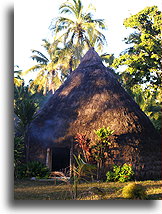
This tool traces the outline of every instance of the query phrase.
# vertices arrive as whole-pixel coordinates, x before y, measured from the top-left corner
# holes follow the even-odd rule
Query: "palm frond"
[[[103,29],[102,30],[107,28],[105,22],[104,24],[104,19],[93,19],[91,20],[94,24],[95,22],[99,27],[99,28]]]
[[[33,52],[31,53],[36,53],[37,54],[41,57],[48,61],[48,58],[43,54],[39,51],[34,49],[30,50]]]
[[[101,58],[104,62],[109,64],[109,66],[112,65],[113,62],[115,57],[114,58],[114,54],[111,54],[105,53],[100,56]]]
[[[38,64],[31,67],[31,68],[27,70],[22,72],[21,75],[23,76],[29,73],[30,72],[34,72],[46,66],[47,65],[40,64]]]
[[[83,18],[85,21],[86,22],[91,22],[92,18],[92,14],[90,12],[86,13],[83,17]]]
[[[60,13],[69,13],[70,14],[75,13],[75,9],[73,4],[69,2],[64,2],[66,3],[61,4],[60,8],[59,6]]]
[[[48,51],[51,45],[51,43],[45,39],[42,40],[43,42],[42,46],[47,50],[45,51]]]
[[[66,30],[69,26],[74,24],[74,21],[70,19],[63,17],[58,17],[57,21],[56,22],[53,27],[53,31],[54,30],[56,34],[61,31]]]
[[[43,58],[36,55],[32,55],[31,57],[32,59],[37,61],[37,62],[41,64],[45,64],[45,65],[49,62],[47,60]]]
[[[19,88],[21,86],[24,81],[25,80],[15,77],[14,78],[14,85],[18,86]]]
[[[77,2],[77,11],[78,17],[81,16],[83,7],[82,2],[79,0]]]

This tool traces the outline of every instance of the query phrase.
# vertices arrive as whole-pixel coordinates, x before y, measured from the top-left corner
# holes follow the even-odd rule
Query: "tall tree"
[[[62,64],[62,60],[61,62],[63,55],[61,49],[56,45],[58,45],[58,41],[54,41],[52,44],[47,41],[48,40],[43,40],[43,42],[44,42],[42,46],[46,49],[46,51],[49,56],[50,57],[46,57],[44,54],[37,50],[32,50],[33,55],[30,57],[38,63],[36,64],[29,69],[23,72],[24,75],[30,72],[37,72],[37,74],[36,78],[32,81],[30,83],[30,89],[35,88],[35,86],[38,86],[37,89],[39,91],[43,90],[43,94],[46,94],[46,92],[52,90],[53,93],[61,84],[62,83],[60,78],[59,75],[59,70],[63,67]]]
[[[134,32],[130,34],[128,38],[125,38],[125,43],[131,46],[120,54],[119,58],[115,59],[113,65],[116,69],[117,68],[124,65],[127,67],[126,68],[121,76],[124,84],[127,88],[131,88],[134,84],[141,84],[145,83],[155,87],[160,87],[161,77],[161,18],[161,13],[157,6],[147,7],[138,13],[124,20],[125,27],[134,29]]]
[[[80,60],[81,57],[83,53],[83,49],[85,51],[92,46],[97,48],[101,51],[106,44],[106,39],[102,31],[106,29],[106,27],[103,19],[94,19],[92,14],[91,11],[95,11],[94,7],[91,5],[89,5],[86,11],[81,0],[70,0],[72,1],[67,1],[60,6],[59,9],[61,16],[57,17],[59,18],[54,19],[51,25],[51,29],[57,36],[62,38],[65,44],[69,46],[71,50],[71,63],[76,60]]]
[[[130,45],[130,47],[121,53],[119,57],[114,60],[113,65],[116,68],[120,68],[124,66],[123,72],[120,73],[120,79],[123,85],[129,93],[130,93],[141,108],[150,118],[154,124],[156,129],[159,131],[161,130],[161,92],[160,88],[161,84],[161,11],[159,11],[157,6],[153,6],[151,7],[147,7],[138,13],[124,20],[125,27],[131,28],[135,31],[129,35],[128,38],[125,38],[125,43]]]

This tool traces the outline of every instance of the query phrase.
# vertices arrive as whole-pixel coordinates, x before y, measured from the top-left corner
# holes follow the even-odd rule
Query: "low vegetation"
[[[125,164],[127,163],[123,164],[123,166],[119,166],[115,165],[113,167],[113,171],[108,171],[106,174],[108,183],[110,181],[128,182],[127,181],[133,180],[134,171],[133,170],[132,164]]]
[[[127,185],[123,188],[122,193],[123,197],[129,199],[146,199],[147,197],[146,188],[140,184],[132,183],[131,183]]]
[[[17,200],[73,200],[73,186],[68,184],[69,185],[62,183],[56,183],[56,184],[52,181],[40,181],[20,180],[16,180],[15,182],[14,199]],[[86,183],[78,184],[78,197],[75,199],[77,200],[128,200],[130,199],[125,199],[122,193],[124,187],[128,185],[129,184],[134,184],[134,182],[121,183],[119,182],[98,182],[94,183]],[[135,183],[142,185],[146,190],[146,200],[161,200],[162,198],[162,191],[161,184],[162,186],[162,181],[141,181]]]

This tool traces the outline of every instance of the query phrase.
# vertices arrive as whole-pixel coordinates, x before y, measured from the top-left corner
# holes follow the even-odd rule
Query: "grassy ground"
[[[72,191],[73,190],[74,192],[74,190],[71,185],[59,184],[55,185],[53,181],[46,182],[44,181],[32,181],[22,180],[20,181],[15,181],[14,198],[16,200],[71,200],[73,196]],[[77,199],[80,200],[99,200],[103,199],[106,200],[110,199],[115,200],[125,200],[122,196],[122,188],[129,183],[133,183],[131,182],[123,183],[113,182],[107,183],[104,182],[100,183],[92,183],[86,184],[88,183],[79,184],[77,187],[77,195],[78,195]],[[136,182],[141,184],[146,187],[147,191],[147,199],[150,200],[161,200],[162,198],[162,181],[145,181],[141,182]],[[97,192],[97,188],[99,188],[104,191],[104,195]]]

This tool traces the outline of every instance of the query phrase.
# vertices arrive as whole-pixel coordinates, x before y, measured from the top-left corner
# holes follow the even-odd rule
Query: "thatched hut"
[[[104,126],[109,127],[114,131],[114,148],[113,150],[114,156],[113,160],[107,160],[107,167],[112,163],[118,164],[127,163],[132,163],[136,174],[136,179],[146,179],[161,178],[161,146],[160,139],[149,119],[136,103],[123,88],[116,78],[113,70],[104,66],[99,56],[92,47],[85,55],[77,69],[73,71],[64,83],[49,99],[42,109],[37,113],[35,120],[30,124],[28,137],[29,141],[29,159],[31,160],[36,159],[47,163],[51,170],[58,170],[69,165],[70,149],[71,146],[77,133],[85,134],[90,139],[95,140],[96,136],[93,131]]]

